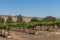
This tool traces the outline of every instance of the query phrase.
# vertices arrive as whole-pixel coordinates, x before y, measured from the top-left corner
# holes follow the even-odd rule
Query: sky
[[[60,0],[0,0],[0,15],[17,15],[21,14],[23,16],[36,17],[44,17],[49,16],[60,17]]]

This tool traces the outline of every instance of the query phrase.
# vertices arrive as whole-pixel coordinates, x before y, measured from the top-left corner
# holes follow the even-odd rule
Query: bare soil
[[[21,32],[13,31],[11,31],[12,39],[9,39],[1,37],[0,36],[0,40],[60,40],[60,31],[54,32],[42,31],[38,31],[38,34],[29,34]]]

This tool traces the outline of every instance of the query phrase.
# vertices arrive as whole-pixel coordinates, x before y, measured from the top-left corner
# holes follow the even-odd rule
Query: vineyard
[[[16,23],[7,23],[3,24],[5,23],[0,23],[0,30],[2,31],[3,30],[8,32],[7,36],[8,35],[10,35],[9,31],[13,28],[13,29],[16,28],[21,28],[22,27],[23,28],[23,32],[25,32],[25,29],[30,29],[31,27],[31,30],[36,30],[34,29],[38,26],[42,27],[43,26],[47,26],[48,30],[47,28],[46,31],[49,31],[50,26],[52,26],[52,29],[55,28],[55,25],[59,26],[57,27],[60,28],[60,21],[56,21],[54,22],[32,22],[26,23],[22,22]],[[5,33],[4,34],[5,36]]]
[[[35,18],[32,19],[31,22],[25,23],[27,22],[22,21],[22,18],[20,14],[17,18],[17,21],[15,22],[14,23],[11,17],[12,16],[9,16],[5,24],[4,21],[4,20],[1,16],[0,19],[0,35],[6,38],[8,38],[12,36],[11,33],[11,31],[22,32],[22,33],[33,34],[33,35],[38,34],[37,31],[48,31],[48,32],[52,31],[52,32],[60,28],[60,20],[50,21],[49,22],[50,19],[46,21],[47,20],[43,21],[40,21]],[[43,30],[43,25],[45,28],[44,29],[46,30]],[[40,29],[37,29],[38,28]]]

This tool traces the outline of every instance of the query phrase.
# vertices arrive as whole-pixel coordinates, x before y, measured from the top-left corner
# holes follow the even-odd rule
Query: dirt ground
[[[11,31],[12,39],[8,39],[6,38],[0,37],[0,40],[60,40],[60,31],[56,32],[52,32],[44,31],[38,31],[38,34],[29,34],[21,32],[13,31]]]

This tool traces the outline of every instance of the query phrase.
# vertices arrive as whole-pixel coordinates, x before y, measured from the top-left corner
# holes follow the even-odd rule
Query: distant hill
[[[31,17],[23,16],[22,15],[23,21],[28,22],[30,22],[31,19],[35,17]],[[7,20],[9,15],[1,15],[1,18],[2,16],[5,20],[6,23],[6,19]],[[17,16],[11,16],[13,21],[16,22],[17,18]],[[42,20],[42,18],[36,17],[34,18],[37,18],[38,20]]]

